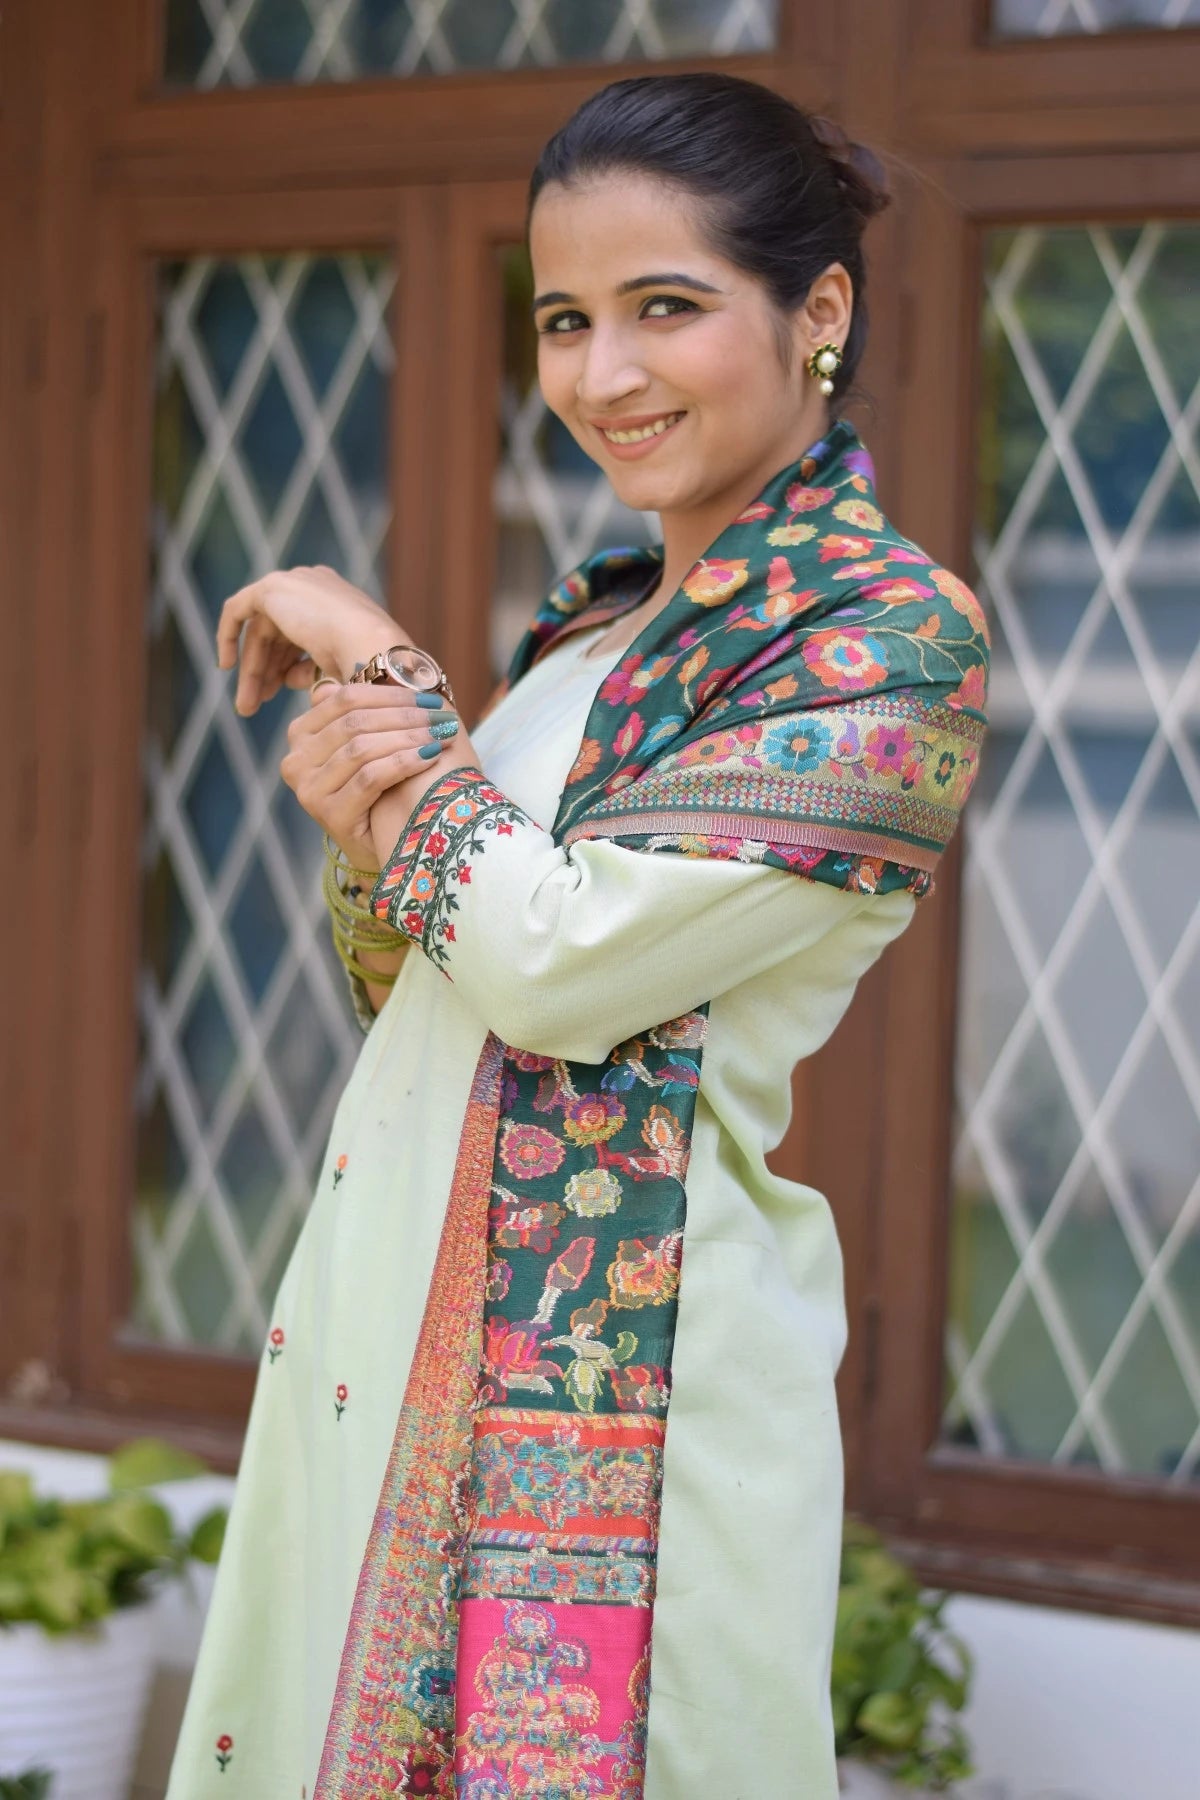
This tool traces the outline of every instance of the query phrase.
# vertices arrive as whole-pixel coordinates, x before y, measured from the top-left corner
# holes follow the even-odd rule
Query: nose
[[[633,395],[645,392],[649,384],[648,374],[631,354],[628,339],[620,329],[608,330],[593,324],[576,390],[577,396],[584,408],[602,412]]]

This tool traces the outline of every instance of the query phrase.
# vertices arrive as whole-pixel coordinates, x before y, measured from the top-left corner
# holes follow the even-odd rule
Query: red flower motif
[[[505,1166],[512,1175],[532,1178],[554,1174],[561,1164],[565,1153],[563,1144],[549,1131],[539,1126],[511,1121],[504,1125],[501,1136],[500,1155]]]
[[[634,710],[619,729],[614,738],[614,746],[618,754],[624,758],[634,748],[642,734],[643,724],[641,716]]]
[[[285,1342],[285,1334],[281,1328],[275,1327],[270,1331],[268,1350],[270,1360],[272,1364],[281,1352]]]
[[[344,1403],[348,1398],[348,1390],[345,1384],[338,1384],[336,1391],[338,1400]]]
[[[669,1378],[666,1370],[658,1365],[640,1364],[629,1364],[612,1370],[611,1377],[613,1394],[618,1410],[655,1413],[665,1411],[669,1398]]]
[[[426,841],[426,850],[430,855],[439,856],[444,852],[448,844],[448,840],[442,833],[434,831],[430,833]]]
[[[335,1164],[333,1179],[333,1184],[336,1189],[345,1173],[348,1162],[348,1156],[343,1151],[338,1157]]]
[[[986,702],[987,688],[987,678],[982,665],[974,665],[965,674],[957,689],[946,697],[946,704],[953,709],[958,710],[966,707],[982,711]]]
[[[457,872],[460,883],[467,886],[471,880],[471,871],[469,865],[464,862],[460,864]]]
[[[345,1384],[338,1384],[335,1391],[335,1409],[339,1422],[345,1407],[348,1397],[348,1390]]]
[[[552,1378],[561,1377],[562,1371],[555,1362],[540,1357],[539,1330],[521,1325],[510,1326],[502,1316],[487,1321],[484,1354],[485,1369],[502,1396],[510,1386],[529,1391],[552,1393]]]
[[[423,934],[424,922],[422,915],[415,911],[410,911],[404,916],[403,925],[403,931],[415,937],[419,937]]]
[[[233,1738],[227,1734],[223,1734],[217,1741],[217,1749],[222,1752],[228,1752],[233,1746]]]

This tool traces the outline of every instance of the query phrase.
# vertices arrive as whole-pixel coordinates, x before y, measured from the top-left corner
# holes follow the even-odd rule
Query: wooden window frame
[[[150,408],[151,263],[157,255],[362,245],[390,249],[398,266],[390,603],[458,671],[468,709],[486,690],[485,625],[496,543],[487,505],[497,437],[487,427],[502,356],[496,249],[520,236],[525,177],[544,138],[612,69],[580,68],[182,94],[156,87],[158,0],[5,0],[0,78],[0,252],[26,275],[0,296],[0,563],[9,581],[20,677],[7,698],[3,822],[28,855],[13,880],[3,955],[18,1031],[7,1034],[3,1114],[10,1159],[0,1216],[0,1434],[99,1450],[143,1430],[168,1431],[226,1469],[235,1467],[255,1370],[242,1359],[124,1344],[133,1155],[134,988]],[[853,34],[796,0],[784,0],[780,47],[735,64],[897,156],[897,203],[871,229],[872,339],[863,377],[876,409],[862,420],[887,511],[952,568],[969,566],[981,234],[994,223],[1200,213],[1200,31],[989,43],[985,7],[956,0],[865,0]],[[910,931],[865,979],[834,1040],[798,1072],[793,1124],[774,1164],[831,1196],[844,1245],[851,1338],[840,1381],[850,1503],[906,1543],[929,1576],[959,1587],[1158,1618],[1200,1619],[1200,1499],[1156,1485],[991,1461],[939,1446],[960,848],[956,842]],[[912,1091],[912,1043],[934,1076]]]

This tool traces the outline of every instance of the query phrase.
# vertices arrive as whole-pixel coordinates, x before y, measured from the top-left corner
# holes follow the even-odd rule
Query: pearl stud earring
[[[842,363],[843,355],[841,348],[834,342],[828,342],[818,346],[807,361],[806,366],[810,374],[818,381],[821,393],[827,397],[832,394],[834,384],[832,378]]]

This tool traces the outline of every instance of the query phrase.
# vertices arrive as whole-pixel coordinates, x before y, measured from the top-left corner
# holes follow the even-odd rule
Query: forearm
[[[479,757],[468,735],[461,730],[439,755],[430,760],[428,770],[399,783],[379,798],[371,809],[370,830],[380,868],[385,866],[413,814],[427,791],[453,769],[461,767],[481,767]]]

